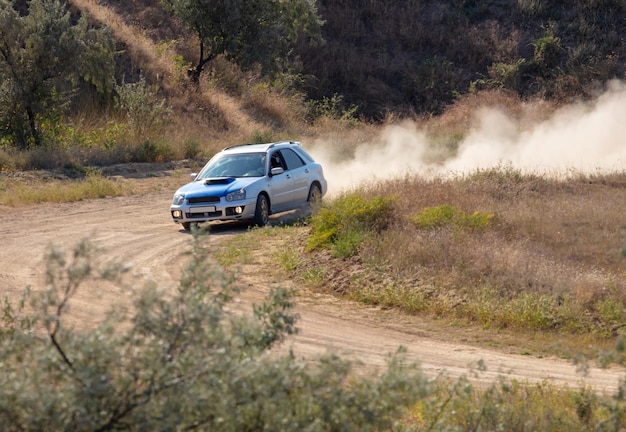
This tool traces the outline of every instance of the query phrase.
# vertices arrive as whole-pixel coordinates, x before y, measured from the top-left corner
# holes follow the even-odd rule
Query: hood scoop
[[[232,183],[236,179],[232,177],[228,177],[226,178],[211,178],[204,180],[203,184],[208,185],[224,185]]]

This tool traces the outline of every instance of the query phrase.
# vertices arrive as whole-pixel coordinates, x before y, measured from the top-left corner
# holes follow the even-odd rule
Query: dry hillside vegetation
[[[319,10],[326,23],[323,29],[327,45],[300,51],[305,69],[312,73],[307,82],[309,94],[317,98],[338,93],[343,95],[347,104],[359,106],[359,112],[371,118],[383,118],[390,113],[441,113],[460,95],[482,89],[506,89],[524,97],[539,97],[562,101],[594,96],[606,80],[624,77],[624,3],[619,1],[603,1],[585,0],[572,2],[520,0],[470,1],[439,0],[395,2],[360,0],[341,1],[319,0]]]
[[[172,116],[162,136],[152,136],[148,134],[145,138],[156,140],[166,140],[174,158],[185,158],[185,143],[196,142],[204,156],[234,142],[281,139],[310,133],[309,128],[303,121],[306,114],[300,97],[284,97],[273,91],[254,74],[246,75],[227,62],[218,59],[212,63],[211,79],[202,79],[198,88],[188,82],[187,69],[197,50],[197,40],[156,3],[151,1],[113,2],[101,1],[96,3],[86,0],[71,0],[70,3],[97,22],[110,28],[120,54],[117,73],[119,82],[135,82],[144,76],[158,96],[163,98],[172,109]],[[97,120],[91,117],[85,119],[85,112],[92,116],[97,114],[83,107],[74,114],[76,124]]]
[[[533,334],[576,335],[567,341],[568,348],[586,350],[603,340],[609,343],[613,338],[626,332],[626,176],[619,174],[553,179],[520,173],[510,169],[481,170],[452,180],[413,178],[394,180],[364,187],[329,204],[320,216],[322,221],[313,220],[312,240],[305,240],[311,252],[305,254],[293,272],[302,280],[317,285],[318,289],[372,304],[401,309],[410,313],[427,313],[450,322],[476,323],[484,327]],[[325,242],[331,236],[334,242]]]

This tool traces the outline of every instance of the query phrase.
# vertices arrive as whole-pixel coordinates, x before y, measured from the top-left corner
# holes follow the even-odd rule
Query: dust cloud
[[[495,108],[485,107],[475,109],[473,122],[456,149],[443,157],[432,158],[437,146],[426,132],[413,123],[386,126],[378,137],[373,137],[370,143],[357,146],[352,157],[340,159],[334,156],[331,144],[318,143],[310,152],[324,167],[324,171],[329,183],[330,195],[346,190],[350,190],[368,182],[409,175],[434,176],[456,175],[496,167],[508,167],[526,172],[550,176],[619,172],[626,170],[626,83],[615,81],[609,84],[607,91],[591,102],[574,104],[561,108],[544,119],[528,124],[507,115]]]

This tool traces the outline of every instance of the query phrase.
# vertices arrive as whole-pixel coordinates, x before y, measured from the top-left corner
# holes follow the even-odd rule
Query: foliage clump
[[[135,141],[148,138],[155,139],[162,136],[165,127],[171,115],[171,108],[167,106],[166,100],[162,98],[158,98],[154,90],[146,81],[145,77],[140,77],[139,81],[135,83],[127,83],[115,86],[116,94],[116,108],[126,116],[127,124],[132,134]]]
[[[360,245],[371,233],[383,231],[389,223],[392,209],[393,198],[388,196],[381,196],[368,199],[364,198],[358,194],[348,194],[333,202],[331,206],[322,208],[318,215],[313,216],[311,223],[312,228],[311,235],[307,246],[307,250],[330,248],[334,256],[341,257],[349,257],[356,254]]]
[[[406,408],[428,393],[428,383],[419,369],[404,362],[400,353],[390,357],[388,368],[374,379],[356,375],[350,363],[330,353],[312,364],[275,350],[287,335],[295,333],[297,316],[293,311],[293,291],[273,289],[261,304],[252,305],[252,314],[233,313],[230,305],[238,288],[233,277],[212,265],[201,236],[196,234],[191,259],[177,287],[163,287],[151,282],[142,288],[129,285],[125,267],[99,262],[94,244],[84,240],[69,254],[51,247],[46,258],[46,283],[43,289],[25,295],[23,302],[16,307],[6,301],[0,322],[0,423],[5,431],[40,430],[200,430],[223,431],[260,430],[389,430]],[[132,294],[132,305],[118,304],[101,320],[94,319],[88,329],[72,328],[70,308],[79,292],[87,288],[118,290],[122,297]]]
[[[205,64],[222,55],[245,70],[260,66],[262,74],[272,74],[294,67],[289,62],[290,51],[300,38],[310,42],[320,42],[320,27],[322,23],[317,13],[315,2],[308,0],[291,0],[287,1],[267,0],[234,1],[224,0],[210,2],[195,0],[162,0],[163,5],[171,11],[191,30],[197,35],[199,43],[199,56],[193,71],[193,77],[197,80]]]
[[[32,145],[39,146],[46,144],[42,131],[46,123],[56,124],[65,112],[81,82],[99,95],[109,95],[113,89],[115,64],[113,42],[107,31],[91,27],[84,16],[74,23],[65,3],[58,0],[33,0],[28,2],[27,13],[18,10],[17,1],[0,0],[0,99],[0,141],[7,141],[24,150]]]
[[[425,208],[418,213],[413,215],[409,215],[408,219],[416,225],[419,229],[429,230],[451,226],[459,230],[480,231],[484,231],[489,225],[495,214],[486,212],[476,211],[470,214],[465,212],[459,207],[451,205],[439,205]]]

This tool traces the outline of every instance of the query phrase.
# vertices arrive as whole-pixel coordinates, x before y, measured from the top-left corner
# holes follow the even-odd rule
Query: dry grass
[[[5,205],[11,207],[48,202],[72,202],[90,199],[129,195],[134,192],[132,185],[121,179],[107,178],[95,173],[78,180],[57,179],[44,176],[32,176],[28,178],[0,178],[0,205]]]
[[[355,192],[362,197],[393,197],[393,216],[383,231],[364,234],[356,256],[347,261],[327,258],[319,252],[308,258],[299,270],[307,273],[315,266],[325,275],[327,289],[366,302],[399,308],[412,313],[425,313],[449,319],[460,319],[487,327],[517,331],[592,334],[599,338],[612,338],[625,332],[626,320],[626,173],[554,179],[520,173],[510,169],[493,169],[451,179],[404,178],[364,187]],[[478,214],[493,215],[488,224],[477,230],[468,225],[443,223],[430,228],[417,226],[410,217],[437,206],[453,206],[468,215]]]
[[[623,231],[626,206],[626,174],[610,182],[582,178],[552,181],[531,176],[509,179],[505,173],[477,173],[473,176],[442,183],[416,179],[404,185],[382,185],[380,193],[385,194],[398,189],[419,192],[398,198],[398,208],[407,209],[409,214],[427,206],[450,204],[458,206],[468,212],[484,211],[496,214],[493,226],[489,231],[478,236],[465,236],[444,230],[430,233],[421,233],[398,221],[410,247],[412,239],[421,239],[417,249],[429,255],[430,265],[442,265],[444,271],[451,268],[473,278],[496,277],[508,274],[506,285],[512,293],[531,290],[540,293],[563,293],[582,283],[591,291],[600,290],[611,278],[620,283],[626,262],[621,252],[626,242]],[[599,272],[605,275],[604,280],[596,287]]]

